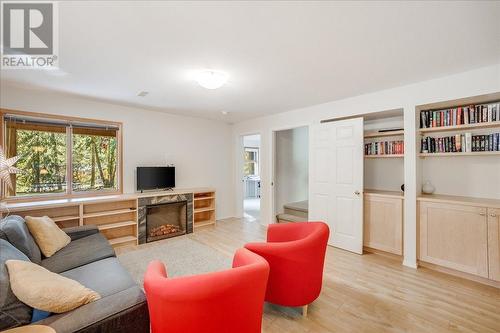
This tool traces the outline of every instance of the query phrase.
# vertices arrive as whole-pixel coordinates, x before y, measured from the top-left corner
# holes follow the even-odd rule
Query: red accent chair
[[[304,315],[307,315],[307,305],[311,303],[319,296],[322,286],[323,269],[327,243],[329,236],[329,230],[328,225],[322,222],[303,222],[299,223],[282,223],[269,225],[267,233],[267,243],[251,243],[244,245],[247,249],[265,258],[270,266],[270,271],[265,300],[268,302],[284,306],[296,307],[303,306]]]
[[[235,253],[232,269],[200,275],[171,278],[167,278],[165,266],[159,261],[154,261],[150,263],[145,274],[144,287],[148,303],[152,333],[179,333],[220,332],[261,333],[261,328],[264,298],[269,271],[269,265],[263,258],[243,248]]]

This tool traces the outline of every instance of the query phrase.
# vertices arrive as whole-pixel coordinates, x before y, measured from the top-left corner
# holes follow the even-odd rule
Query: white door
[[[363,236],[363,165],[364,161],[363,138],[363,118],[355,118],[346,120],[336,121],[313,125],[310,146],[310,178],[309,221],[325,221],[330,227],[329,245],[337,247],[357,253],[362,254]]]

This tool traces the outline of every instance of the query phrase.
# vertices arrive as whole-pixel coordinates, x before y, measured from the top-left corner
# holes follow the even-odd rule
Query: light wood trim
[[[112,215],[125,214],[135,212],[138,210],[134,208],[135,209],[122,209],[116,210],[104,211],[92,213],[84,214],[83,216],[84,220],[86,218],[90,218],[106,216]]]
[[[396,130],[398,131],[379,132],[373,131],[375,132],[365,132],[364,137],[365,138],[376,138],[381,137],[400,136],[404,136],[404,130]]]
[[[462,131],[478,129],[493,128],[499,127],[500,129],[500,121],[496,121],[494,122],[490,122],[470,124],[457,125],[451,126],[447,126],[427,128],[422,128],[417,131],[422,134],[427,133],[447,132],[450,131]]]
[[[436,194],[422,194],[417,197],[417,201],[424,202],[446,203],[453,204],[465,205],[481,207],[490,208],[500,208],[500,199],[477,198],[471,197],[459,196]]]
[[[400,191],[381,190],[371,189],[364,189],[364,194],[367,196],[372,196],[398,198],[403,199],[404,197],[404,192]]]
[[[480,151],[478,152],[459,152],[437,153],[420,153],[417,155],[421,158],[434,157],[447,157],[468,156],[500,156],[500,151]]]
[[[213,220],[203,220],[201,221],[195,221],[193,225],[196,228],[205,226],[210,225],[215,225],[216,222]]]
[[[456,270],[438,265],[423,261],[418,260],[418,267],[422,267],[443,273],[451,275],[465,279],[473,281],[486,285],[498,288],[500,288],[500,282],[472,274],[467,273]]]
[[[119,222],[106,224],[98,225],[98,229],[101,230],[105,230],[119,228],[138,225],[137,224],[137,222],[133,221],[122,221],[124,222]]]
[[[488,215],[488,248],[489,270],[489,278],[498,282],[500,282],[500,217],[500,209],[488,209],[487,213]]]
[[[384,155],[364,155],[365,158],[371,158],[369,159],[378,158],[404,158],[404,154],[388,154]]]
[[[28,111],[24,111],[12,109],[0,108],[0,112],[2,115],[2,119],[5,114],[21,115],[42,118],[58,120],[72,121],[79,122],[89,122],[93,123],[106,125],[107,124],[119,127],[124,123],[115,121],[98,119],[78,117],[62,115],[53,114],[36,112]]]
[[[123,123],[114,121],[60,115],[25,111],[10,109],[0,108],[0,131],[2,146],[5,146],[4,127],[4,121],[3,119],[6,114],[20,115],[40,118],[60,120],[79,122],[92,123],[106,125],[110,125],[118,127],[117,134],[118,148],[117,161],[118,165],[117,169],[118,175],[118,190],[112,190],[88,192],[72,192],[71,180],[68,183],[67,192],[63,194],[54,194],[34,195],[18,197],[11,197],[5,198],[6,190],[4,183],[1,189],[1,198],[7,202],[46,201],[48,198],[53,199],[57,199],[87,197],[103,196],[115,194],[123,194]],[[71,166],[71,161],[68,161],[67,166],[69,169]],[[67,175],[70,180],[71,170]]]
[[[372,247],[363,246],[363,251],[367,253],[370,253],[383,256],[399,262],[402,263],[404,258],[403,259],[403,255],[400,255],[377,249],[371,248]]]
[[[214,199],[216,198],[214,196],[210,196],[208,197],[196,197],[192,200],[196,201],[200,201]]]
[[[486,208],[462,205],[428,202],[420,202],[420,237],[419,260],[459,271],[488,278],[488,267],[487,228]]]
[[[52,217],[52,220],[55,222],[60,222],[74,220],[79,220],[80,218],[79,214],[78,216],[66,216],[56,217]]]
[[[110,239],[108,240],[111,245],[114,246],[121,245],[125,243],[130,243],[135,242],[137,241],[137,237],[133,236],[123,236],[125,237],[121,237]]]

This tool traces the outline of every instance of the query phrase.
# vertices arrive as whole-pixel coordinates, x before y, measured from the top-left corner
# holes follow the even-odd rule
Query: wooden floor
[[[282,308],[266,304],[263,322],[263,332],[485,332],[500,332],[500,289],[498,289],[423,268],[416,270],[402,266],[398,261],[374,254],[358,255],[329,246],[327,252],[322,293],[316,301],[309,306],[307,319],[302,317],[298,309]],[[188,237],[199,241],[231,257],[236,249],[241,247],[247,242],[265,239],[266,228],[257,223],[238,219],[218,220],[217,226],[209,226],[198,229]]]

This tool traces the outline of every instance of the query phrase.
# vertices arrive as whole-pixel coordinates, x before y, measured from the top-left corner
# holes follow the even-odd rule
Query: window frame
[[[256,157],[254,160],[248,161],[246,161],[245,159],[244,164],[249,163],[253,163],[254,165],[254,167],[255,173],[251,175],[245,175],[248,176],[260,176],[260,148],[258,147],[252,147],[246,146],[248,147],[244,147],[244,154],[246,154],[248,150],[248,152],[254,152]]]
[[[72,175],[73,159],[72,153],[73,141],[72,130],[70,126],[66,127],[66,176],[67,174],[66,191],[63,193],[45,193],[7,197],[7,191],[6,184],[2,184],[0,191],[1,199],[7,201],[36,201],[67,198],[80,198],[123,194],[123,126],[122,122],[67,116],[24,111],[0,108],[0,133],[2,146],[6,152],[6,125],[4,119],[5,115],[14,115],[32,117],[41,119],[71,122],[93,123],[97,125],[107,125],[117,127],[117,166],[116,170],[117,174],[117,189],[110,189],[87,191],[73,191],[73,179]]]

